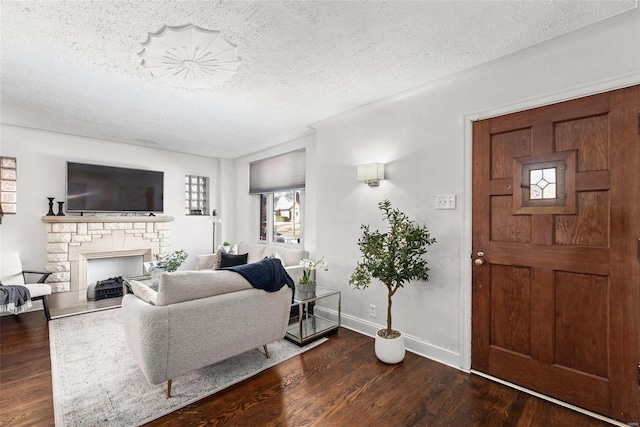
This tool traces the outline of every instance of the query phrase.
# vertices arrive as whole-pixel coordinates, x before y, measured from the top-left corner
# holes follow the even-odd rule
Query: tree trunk
[[[387,338],[392,336],[392,299],[393,293],[390,287],[389,289],[388,296],[387,317],[387,327],[386,336]]]

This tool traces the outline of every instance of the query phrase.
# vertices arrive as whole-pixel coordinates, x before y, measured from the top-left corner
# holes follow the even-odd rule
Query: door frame
[[[460,355],[461,369],[471,373],[472,312],[472,265],[471,261],[472,251],[472,173],[473,159],[472,155],[473,135],[473,122],[544,106],[624,88],[640,84],[640,75],[634,72],[571,87],[520,101],[487,108],[480,111],[463,115],[464,135],[464,145],[463,149],[464,161],[462,176],[464,195],[463,227],[462,240],[460,248],[460,264],[461,280],[460,305],[463,317],[460,326],[460,334],[462,346]]]

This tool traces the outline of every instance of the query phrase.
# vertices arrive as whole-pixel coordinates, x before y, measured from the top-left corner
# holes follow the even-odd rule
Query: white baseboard
[[[463,371],[469,372],[461,368],[461,355],[454,351],[430,343],[413,336],[404,333],[406,350],[416,354],[433,360],[438,362]],[[376,332],[383,327],[381,326],[349,315],[341,314],[341,326],[354,331],[371,337],[375,337]]]

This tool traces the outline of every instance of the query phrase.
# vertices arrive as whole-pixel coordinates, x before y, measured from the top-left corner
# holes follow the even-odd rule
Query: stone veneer
[[[89,260],[128,256],[142,256],[144,262],[155,260],[157,255],[162,256],[169,252],[171,237],[170,223],[174,218],[167,216],[44,216],[41,220],[47,224],[47,259],[46,270],[52,273],[46,281],[52,286],[52,293],[70,293],[71,300],[86,301],[86,271]]]

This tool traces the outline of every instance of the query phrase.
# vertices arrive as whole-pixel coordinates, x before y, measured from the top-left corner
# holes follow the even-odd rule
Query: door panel
[[[492,334],[491,341],[493,345],[528,356],[531,354],[531,315],[531,268],[513,267],[496,265],[492,269],[491,283],[492,295],[491,305],[492,320]],[[509,324],[510,328],[500,328],[501,324]]]
[[[554,340],[556,342],[554,360],[557,365],[587,373],[604,378],[608,378],[607,323],[607,314],[608,278],[604,276],[563,272],[556,272],[554,297],[556,310],[555,317]]]
[[[608,170],[608,131],[609,133],[607,115],[601,115],[599,116],[581,119],[570,120],[555,124],[555,136],[556,150],[561,151],[578,150],[579,154],[578,159],[578,171],[581,172]]]
[[[512,215],[512,196],[509,195],[505,196],[500,196],[491,197],[491,237],[492,241],[527,243],[531,243],[531,217],[523,215]]]
[[[585,246],[608,247],[609,243],[609,238],[608,215],[609,209],[608,196],[606,191],[585,191],[578,193],[577,197],[578,209],[578,215],[558,215],[554,218],[555,230],[554,228],[555,243],[559,245],[570,245]]]
[[[640,88],[629,88],[481,121],[474,123],[473,166],[473,259],[472,368],[629,423],[640,421],[640,395],[638,385],[638,363],[640,359],[640,267],[638,241],[640,233],[640,138],[638,134]],[[554,191],[537,191],[549,185]]]

